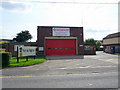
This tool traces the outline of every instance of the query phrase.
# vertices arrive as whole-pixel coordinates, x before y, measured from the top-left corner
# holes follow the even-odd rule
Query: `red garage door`
[[[76,55],[76,40],[74,39],[47,39],[46,42],[46,55]]]

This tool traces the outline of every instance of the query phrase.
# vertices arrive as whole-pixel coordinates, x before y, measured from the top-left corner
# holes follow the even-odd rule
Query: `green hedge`
[[[8,67],[9,66],[11,57],[11,53],[7,52],[2,52],[0,53],[0,57],[1,61],[0,59],[1,62],[0,63],[3,65],[0,65],[1,66],[3,67],[1,68]]]

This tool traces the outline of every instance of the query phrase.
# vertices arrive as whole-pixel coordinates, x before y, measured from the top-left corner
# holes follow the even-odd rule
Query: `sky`
[[[118,1],[120,0],[1,0],[0,3],[0,39],[13,39],[17,34],[18,33],[25,30],[29,30],[29,31],[33,37],[30,41],[35,42],[37,39],[37,26],[68,26],[79,27],[83,27],[84,31],[84,40],[88,39],[89,38],[93,38],[96,40],[102,40],[105,36],[109,34],[118,32]]]

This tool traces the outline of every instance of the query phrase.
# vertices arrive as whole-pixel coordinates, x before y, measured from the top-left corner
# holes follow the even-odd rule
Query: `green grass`
[[[114,55],[120,55],[120,53],[114,53]]]
[[[25,57],[19,57],[19,63],[17,63],[17,58],[16,57],[12,57],[10,61],[10,65],[8,66],[12,67],[25,66],[33,65],[36,64],[41,63],[45,61],[46,61],[45,57],[36,57],[35,59],[32,57],[28,57],[28,61],[27,62]]]

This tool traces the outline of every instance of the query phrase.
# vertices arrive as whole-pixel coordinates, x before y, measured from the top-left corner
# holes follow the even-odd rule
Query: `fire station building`
[[[36,52],[36,56],[44,56],[65,55],[95,55],[96,53],[96,51],[94,45],[88,45],[84,44],[83,33],[83,27],[71,27],[55,26],[37,26],[37,38],[36,42],[12,42],[6,45],[6,52],[11,52],[13,57],[14,56],[18,55],[17,54],[16,47],[19,46],[33,46],[37,47]]]
[[[38,49],[37,56],[41,56],[45,55],[43,56],[56,55],[84,55],[84,48],[83,33],[83,27],[69,27],[53,26],[38,26],[37,29],[37,45]]]

